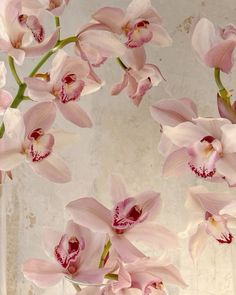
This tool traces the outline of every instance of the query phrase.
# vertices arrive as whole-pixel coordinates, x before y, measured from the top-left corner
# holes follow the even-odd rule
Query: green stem
[[[38,71],[45,63],[50,57],[60,49],[61,49],[70,43],[74,43],[78,41],[78,38],[75,36],[71,36],[73,37],[69,37],[60,41],[59,42],[57,45],[44,55],[37,65],[34,67],[32,71],[29,75],[29,77],[33,77]]]
[[[104,267],[106,259],[107,256],[111,246],[111,242],[109,239],[108,241],[104,246],[104,247],[100,260],[99,264],[99,268],[100,268]]]
[[[128,68],[118,56],[116,59],[118,63],[122,68],[123,70],[127,70]]]
[[[219,89],[219,94],[222,99],[228,104],[230,104],[230,97],[228,92],[224,86],[221,80],[220,74],[220,70],[219,68],[215,68],[214,71],[215,83],[216,81],[217,86]]]
[[[14,61],[13,57],[9,56],[8,57],[8,63],[11,70],[11,72],[14,78],[18,85],[21,85],[22,83],[18,75],[16,70]]]
[[[38,64],[34,67],[32,71],[29,75],[29,77],[33,77],[44,64],[52,55],[65,46],[70,43],[74,43],[78,41],[78,39],[76,36],[72,36],[60,41],[59,42],[58,44],[42,57]],[[26,97],[24,95],[27,85],[24,83],[22,83],[17,74],[15,69],[13,57],[9,57],[9,64],[14,77],[16,80],[19,86],[18,91],[10,107],[13,108],[17,108],[20,104]],[[0,137],[1,139],[3,135],[5,131],[5,129],[4,125],[2,122],[0,129]]]
[[[80,286],[78,284],[74,283],[72,283],[73,286],[77,292],[80,292],[81,290]]]
[[[56,28],[60,28],[60,18],[57,16],[55,16],[54,19]],[[57,44],[60,42],[60,32],[59,32]]]
[[[19,105],[24,99],[24,93],[27,86],[24,83],[20,85],[17,93],[15,97],[15,98],[10,106],[12,108],[17,108]],[[2,122],[0,129],[0,137],[1,139],[5,131],[5,127],[3,123]]]
[[[112,280],[117,280],[118,282],[118,275],[117,274],[109,273],[110,274],[106,274],[104,277],[104,278]]]

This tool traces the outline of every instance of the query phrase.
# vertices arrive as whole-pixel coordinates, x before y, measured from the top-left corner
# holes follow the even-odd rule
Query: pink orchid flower
[[[228,25],[224,28],[215,27],[208,19],[202,18],[197,24],[192,35],[192,44],[193,48],[203,62],[205,64],[209,67],[218,68],[222,71],[226,73],[230,72],[234,64],[234,60],[233,53],[236,46],[236,28],[233,24]]]
[[[80,56],[83,60],[87,61],[94,67],[98,67],[104,63],[107,59],[113,57],[122,56],[125,54],[126,48],[116,36],[111,32],[110,32],[109,28],[101,24],[96,24],[92,22],[83,26],[79,31],[77,35],[78,37],[78,42],[76,42],[75,49],[76,54]]]
[[[42,0],[40,1],[44,4],[44,8],[46,9],[55,16],[61,16],[63,14],[64,10],[69,3],[70,0]]]
[[[230,186],[236,185],[236,146],[234,140],[236,137],[236,126],[226,119],[220,118],[200,118],[193,119],[194,123],[190,122],[184,122],[174,127],[166,126],[163,127],[163,133],[179,148],[168,156],[165,162],[163,171],[164,175],[172,175],[176,173],[192,171],[196,175],[206,180],[219,181],[226,180]]]
[[[209,193],[206,188],[201,186],[189,188],[189,194],[186,202],[186,206],[191,214],[190,217],[192,220],[186,231],[190,237],[189,238],[189,250],[193,260],[200,256],[207,244],[208,238],[212,238],[220,244],[230,244],[234,239],[233,235],[229,228],[235,228],[236,222],[236,210],[235,212],[236,205],[234,197],[226,193]]]
[[[164,79],[159,69],[156,65],[152,64],[145,64],[146,56],[140,57],[144,59],[141,63],[143,64],[142,68],[139,68],[140,61],[133,55],[126,55],[126,59],[128,67],[124,71],[123,77],[121,82],[113,86],[111,92],[112,95],[117,95],[123,90],[127,87],[127,93],[132,102],[138,107],[141,102],[143,97],[149,89],[150,90],[153,86],[157,86]]]
[[[13,99],[11,94],[7,91],[3,89],[0,89],[0,115],[3,115],[6,110],[10,105]],[[0,61],[0,88],[4,87],[6,83],[6,77],[7,71],[4,62]]]
[[[146,43],[151,42],[158,46],[168,46],[172,44],[172,39],[162,25],[162,21],[155,9],[151,4],[150,0],[133,0],[128,7],[126,13],[122,10],[118,8],[109,7],[105,7],[100,9],[92,15],[93,19],[100,23],[109,27],[111,31],[117,34],[125,36],[125,45],[129,48],[136,48],[141,46]]]
[[[59,31],[57,30],[51,34],[48,38],[45,38],[45,32],[44,28],[40,22],[37,14],[33,14],[28,8],[23,6],[24,3],[23,0],[4,0],[0,14],[0,50],[9,55],[13,57],[16,63],[20,65],[23,63],[25,56],[32,57],[41,55],[46,52],[53,47],[57,40]],[[37,45],[30,45],[34,39]]]
[[[36,105],[29,109],[23,116],[19,110],[9,108],[5,113],[3,123],[4,121],[5,131],[4,136],[0,141],[0,170],[7,171],[11,170],[20,164],[25,160],[36,173],[52,181],[61,183],[70,181],[70,171],[64,162],[55,154],[53,150],[58,138],[62,141],[67,136],[65,132],[58,131],[53,133],[49,129],[54,121],[56,114],[56,109],[53,103],[49,102],[45,102]],[[78,137],[75,134],[74,137]]]
[[[64,233],[62,233],[48,229],[44,235],[43,241],[45,249],[48,255],[53,261],[49,261],[40,259],[30,259],[22,265],[22,272],[27,279],[35,283],[38,287],[45,288],[57,284],[63,277],[86,284],[97,284],[102,283],[104,275],[110,271],[106,268],[100,269],[98,267],[100,258],[106,238],[106,235],[99,233],[95,233],[86,228],[78,225],[71,221],[69,221]]]
[[[119,255],[124,261],[132,261],[138,257],[144,257],[144,254],[142,253],[129,242],[129,240],[141,240],[152,247],[159,247],[161,248],[174,247],[178,244],[177,237],[164,227],[152,222],[160,210],[161,204],[160,194],[153,191],[146,191],[138,195],[134,196],[129,195],[126,191],[123,183],[118,176],[113,176],[111,179],[111,195],[115,206],[110,210],[105,207],[94,198],[83,198],[70,202],[67,206],[67,208],[72,215],[73,219],[80,224],[89,228],[94,231],[103,232],[109,235],[112,245]]]
[[[153,119],[161,125],[161,133],[162,131],[162,126],[166,125],[173,127],[181,123],[189,121],[197,117],[197,108],[194,102],[189,98],[182,98],[178,99],[163,99],[154,104],[150,108],[150,112]],[[158,149],[162,156],[167,156],[171,153],[175,151],[178,147],[172,143],[170,139],[166,135],[162,133],[159,144]]]
[[[180,273],[176,267],[163,259],[142,258],[135,261],[135,262],[124,265],[125,264],[120,263],[118,274],[118,281],[113,281],[107,286],[102,294],[126,294],[126,291],[130,288],[134,290],[137,289],[142,291],[142,295],[156,294],[161,295],[167,295],[167,291],[165,287],[166,283],[174,284],[178,286],[185,287],[187,286],[182,277]]]
[[[28,93],[31,98],[37,101],[53,101],[56,105],[64,117],[66,119],[78,126],[83,127],[91,127],[92,123],[86,112],[81,108],[77,102],[81,98],[79,97],[99,90],[102,85],[101,81],[92,70],[88,63],[77,57],[71,57],[61,49],[57,54],[52,63],[52,67],[49,73],[45,74],[45,80],[36,77],[32,78],[25,78],[25,81],[29,89]]]

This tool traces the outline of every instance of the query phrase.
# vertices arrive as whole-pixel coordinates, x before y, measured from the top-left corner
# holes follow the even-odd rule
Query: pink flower
[[[167,261],[148,258],[142,258],[144,259],[139,259],[132,263],[124,265],[121,262],[118,273],[118,281],[111,282],[109,286],[105,288],[102,294],[126,294],[126,291],[130,289],[134,290],[136,289],[141,290],[143,295],[148,295],[153,293],[160,295],[168,295],[165,286],[169,283],[174,284],[178,286],[185,287],[187,286],[184,281],[176,267]]]
[[[224,244],[229,244],[233,241],[234,237],[229,228],[233,225],[234,226],[236,219],[236,204],[234,198],[230,195],[226,193],[212,193],[208,192],[206,188],[202,186],[190,188],[188,197],[186,201],[186,206],[190,213],[191,222],[187,229],[189,237],[189,250],[191,255],[193,259],[197,258],[203,251],[207,243],[209,236],[215,240],[219,243]]]
[[[202,61],[209,67],[218,68],[222,71],[226,73],[230,72],[234,64],[234,60],[233,53],[236,46],[236,27],[233,25],[229,25],[224,28],[215,27],[208,19],[202,18],[197,24],[194,30],[192,37],[192,44],[193,48],[196,52]]]
[[[69,3],[70,0],[42,0],[40,1],[44,4],[44,8],[51,12],[53,15],[57,16],[61,16],[64,11],[64,10]]]
[[[226,180],[230,186],[236,185],[236,146],[235,142],[236,134],[236,126],[226,119],[220,118],[200,118],[193,119],[194,123],[190,122],[185,122],[180,124],[175,127],[165,126],[162,128],[164,133],[178,148],[168,156],[165,162],[163,172],[166,175],[172,175],[176,173],[191,171],[197,176],[207,180],[218,181]]]
[[[197,117],[197,108],[194,102],[189,98],[182,98],[178,99],[163,99],[154,104],[150,108],[150,112],[153,119],[161,125],[161,128],[165,125],[173,127],[181,123],[189,121],[191,122],[193,119]],[[178,148],[177,146],[173,144],[171,140],[164,134],[162,133],[160,140],[158,148],[159,152],[164,156],[167,156]]]
[[[3,115],[6,110],[10,105],[11,104],[13,99],[11,94],[7,91],[2,89],[0,89],[0,115]],[[0,64],[0,88],[4,87],[6,83],[6,77],[7,71],[5,65],[5,63],[1,61]]]
[[[34,282],[38,286],[44,288],[57,284],[63,277],[87,284],[97,284],[102,282],[104,276],[109,270],[104,268],[102,269],[98,269],[99,262],[105,241],[106,236],[102,234],[91,232],[90,230],[76,224],[69,220],[65,233],[57,232],[49,229],[45,232],[43,241],[45,249],[48,255],[53,261],[49,261],[40,259],[30,259],[23,264],[22,269],[24,276],[29,280]]]
[[[36,105],[30,109],[22,116],[19,110],[10,108],[5,112],[4,119],[5,132],[3,137],[0,141],[0,170],[7,171],[11,170],[20,164],[25,160],[36,173],[54,182],[68,182],[71,178],[69,169],[63,161],[53,151],[55,146],[57,146],[57,137],[61,143],[69,137],[71,137],[71,141],[78,136],[59,131],[52,133],[49,129],[54,121],[56,114],[55,105],[49,102],[45,102]]]
[[[75,51],[82,59],[89,62],[92,66],[97,67],[104,63],[108,58],[120,56],[124,55],[126,48],[116,36],[111,32],[110,32],[109,28],[101,24],[88,23],[79,30],[78,34],[78,42],[76,42]]]
[[[153,246],[162,248],[171,247],[175,247],[177,244],[177,237],[164,227],[156,224],[152,222],[160,210],[161,204],[160,194],[153,191],[146,191],[136,196],[130,196],[126,191],[124,186],[119,177],[113,176],[111,180],[111,193],[114,204],[114,206],[112,210],[107,209],[94,198],[83,198],[70,202],[67,206],[74,220],[80,224],[89,228],[94,231],[108,233],[113,247],[124,261],[132,261],[138,257],[145,257],[142,253],[129,242],[129,240],[136,240],[143,241],[153,247]]]
[[[159,69],[156,65],[150,64],[145,64],[145,60],[143,63],[143,67],[137,70],[138,66],[137,62],[141,62],[136,60],[131,60],[129,56],[127,59],[129,63],[128,62],[129,67],[124,71],[123,77],[121,82],[113,86],[111,92],[112,95],[118,95],[123,89],[127,88],[127,93],[132,102],[137,106],[139,105],[143,97],[149,89],[150,90],[153,86],[157,86],[163,79],[162,75]]]
[[[49,73],[45,74],[45,79],[43,80],[39,78],[25,78],[25,81],[29,89],[28,93],[31,98],[37,101],[53,101],[66,119],[80,127],[91,127],[92,123],[90,119],[83,109],[81,108],[77,102],[81,96],[97,91],[102,85],[101,81],[92,70],[88,63],[77,57],[68,56],[64,51],[60,50],[57,54],[52,63],[52,67]]]
[[[141,46],[146,43],[151,42],[158,46],[168,46],[173,42],[166,30],[163,28],[161,19],[154,7],[152,7],[150,0],[133,0],[128,7],[126,13],[122,10],[118,8],[109,7],[105,7],[100,9],[92,15],[93,19],[102,24],[106,26],[113,32],[117,34],[125,36],[125,45],[129,48],[136,48]]]
[[[16,63],[20,65],[23,63],[25,56],[31,57],[41,55],[53,47],[57,40],[59,31],[57,30],[51,34],[48,38],[45,38],[45,31],[39,20],[38,15],[24,6],[24,0],[5,0],[1,7],[0,24],[0,50],[13,57]],[[33,39],[38,44],[31,46]]]

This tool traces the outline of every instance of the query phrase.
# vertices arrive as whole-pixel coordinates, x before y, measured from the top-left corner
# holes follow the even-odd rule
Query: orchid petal
[[[235,218],[236,218],[236,200],[234,200],[231,202],[222,209],[221,209],[219,213],[221,214],[219,215],[223,215],[223,214],[231,216]]]
[[[221,133],[221,128],[222,126],[231,124],[231,123],[228,119],[222,118],[207,118],[197,117],[199,118],[194,118],[193,121],[199,126],[208,131],[208,135],[212,135],[214,138],[221,139],[222,131]]]
[[[200,256],[205,248],[207,243],[208,238],[208,234],[206,232],[206,227],[204,223],[203,223],[199,225],[196,232],[190,237],[189,244],[189,250],[193,260],[194,260]]]
[[[0,61],[0,88],[4,87],[6,83],[6,75],[7,71],[5,65],[6,64],[2,61]]]
[[[63,183],[68,182],[71,180],[71,175],[69,169],[62,159],[61,159],[57,156],[51,153],[50,155],[39,162],[29,162],[30,165],[33,170],[38,174],[44,177],[53,182],[59,183]]]
[[[143,46],[140,47],[129,49],[126,50],[124,58],[128,65],[132,68],[138,71],[139,70],[140,70],[144,67],[146,60],[146,55],[145,50]]]
[[[139,258],[144,258],[145,256],[142,252],[137,249],[130,241],[123,236],[121,237],[117,236],[113,236],[111,239],[112,245],[114,247],[122,261],[127,262],[132,262],[138,259]]]
[[[185,122],[180,124],[175,127],[165,126],[163,128],[163,133],[176,145],[180,147],[186,147],[195,142],[199,141],[208,135],[210,135],[204,129],[198,126],[197,126],[190,122]]]
[[[130,240],[134,240],[138,241],[141,238],[143,242],[151,247],[159,247],[163,249],[169,248],[173,248],[177,246],[178,246],[178,239],[176,235],[164,227],[160,225],[152,223],[139,223],[125,233],[125,236]]]
[[[123,76],[122,80],[121,82],[114,85],[111,90],[111,95],[116,95],[120,94],[121,91],[126,87],[127,87],[129,79],[129,77],[128,73],[125,73]]]
[[[5,136],[6,136],[14,141],[15,141],[15,146],[22,148],[21,147],[25,134],[25,126],[21,112],[17,109],[12,108],[8,108],[5,113],[3,118],[3,122],[5,127]]]
[[[54,32],[47,38],[41,43],[31,47],[22,47],[27,57],[32,57],[39,56],[48,51],[56,44],[59,35],[60,29],[58,29]]]
[[[10,171],[11,170],[17,166],[22,163],[25,158],[25,155],[21,153],[21,150],[19,146],[18,148],[15,144],[14,140],[9,140],[1,139],[0,144],[0,170],[6,171]]]
[[[80,199],[70,202],[66,207],[69,211],[71,214],[73,218],[77,223],[89,228],[94,231],[106,233],[109,233],[111,230],[111,214],[109,210],[93,198],[80,198]]]
[[[0,115],[3,115],[6,110],[11,104],[13,100],[13,98],[11,94],[7,91],[2,89],[0,89]]]
[[[168,155],[165,161],[163,168],[163,176],[169,177],[167,176],[177,175],[177,176],[182,174],[189,170],[188,164],[189,158],[186,148],[182,148],[175,151]]]
[[[205,63],[210,67],[214,68],[218,68],[222,71],[226,73],[230,72],[233,66],[233,52],[236,46],[236,40],[225,40],[223,41],[217,45],[215,45],[212,49],[208,51],[204,59]]]
[[[175,126],[186,121],[192,121],[193,118],[196,118],[197,114],[195,110],[195,108],[196,108],[194,104],[190,99],[186,98],[181,98],[183,99],[164,99],[159,101],[153,105],[151,106],[150,111],[153,118],[156,121],[162,125],[166,125],[174,127]],[[193,109],[190,105],[190,103],[193,104]],[[185,103],[189,102],[189,104]]]
[[[150,0],[133,0],[129,5],[127,9],[125,18],[127,21],[131,21],[136,19],[140,17],[142,15],[147,11],[152,8]]]
[[[226,124],[221,127],[222,133],[222,139],[221,139],[223,147],[224,153],[235,153],[236,151],[236,125],[234,124]]]
[[[105,25],[111,29],[114,33],[121,34],[122,30],[121,29],[123,22],[124,17],[124,13],[121,9],[117,8],[109,7],[104,7],[96,11],[92,16],[92,18],[101,23]]]
[[[199,22],[196,24],[192,37],[192,46],[193,48],[202,60],[204,60],[205,55],[211,48],[216,41],[217,37],[216,34],[216,30],[212,22],[205,18],[201,18]]]
[[[110,193],[112,197],[114,203],[117,203],[125,199],[128,195],[128,193],[126,191],[125,186],[123,182],[119,176],[117,175],[112,175],[110,178]]]
[[[37,104],[29,109],[24,115],[24,119],[26,128],[26,133],[27,135],[37,128],[41,128],[44,132],[50,128],[54,121],[56,116],[56,108],[53,102],[43,102]]]
[[[22,271],[24,275],[28,280],[32,281],[39,287],[44,288],[52,286],[58,283],[63,277],[64,276],[62,268],[58,265],[54,263],[49,262],[39,259],[31,259],[27,261],[22,265]]]
[[[151,41],[152,42],[156,45],[160,47],[167,47],[171,45],[173,41],[172,40],[172,39],[168,33],[161,25],[155,24],[150,24],[149,26],[149,30],[151,30],[153,34]]]
[[[78,126],[84,128],[90,128],[92,127],[92,123],[88,115],[87,114],[76,102],[72,101],[66,103],[62,103],[58,100],[57,99],[56,103],[63,116],[69,121]]]
[[[218,173],[222,175],[222,177],[225,177],[229,184],[233,186],[234,185],[236,184],[236,153],[232,154],[225,154],[224,157],[219,159],[216,163],[216,168],[218,172]]]

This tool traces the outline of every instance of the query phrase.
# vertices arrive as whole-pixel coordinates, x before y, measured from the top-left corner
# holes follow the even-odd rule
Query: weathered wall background
[[[64,185],[53,184],[33,174],[27,166],[22,166],[14,171],[14,181],[5,185],[1,198],[1,219],[2,229],[0,241],[0,247],[7,250],[1,252],[1,260],[0,279],[2,295],[32,295],[45,294],[56,295],[65,294],[62,285],[46,290],[39,290],[24,279],[20,271],[20,264],[29,257],[46,257],[41,246],[41,236],[44,226],[50,226],[60,230],[64,227],[66,218],[63,208],[70,201],[80,196],[95,196],[106,204],[110,203],[107,182],[108,176],[113,172],[121,174],[126,182],[130,192],[137,192],[150,188],[161,192],[164,203],[164,207],[158,220],[176,232],[184,230],[187,220],[187,214],[184,207],[187,187],[202,182],[191,176],[187,177],[163,179],[161,175],[163,160],[157,151],[160,133],[158,124],[153,121],[149,113],[149,106],[154,102],[163,98],[190,96],[199,106],[199,113],[203,116],[212,116],[217,114],[215,102],[216,90],[212,71],[199,64],[191,49],[188,33],[193,16],[206,16],[214,22],[224,25],[231,22],[236,22],[236,0],[177,0],[152,0],[153,4],[163,17],[165,24],[174,40],[173,47],[158,50],[150,45],[148,49],[148,61],[158,64],[168,81],[153,89],[145,97],[139,109],[132,105],[124,93],[116,97],[111,97],[109,91],[111,84],[120,80],[121,70],[113,59],[97,71],[107,84],[97,93],[84,97],[81,103],[93,119],[94,127],[89,130],[81,130],[64,121],[58,113],[56,127],[78,132],[81,139],[79,144],[64,151],[62,155],[71,167],[73,178],[72,182]],[[171,254],[173,260],[180,268],[189,286],[186,290],[170,289],[170,295],[236,295],[236,245],[224,246],[209,241],[208,247],[198,262],[194,265],[188,255],[187,245],[183,242],[183,248]],[[112,6],[125,7],[129,1],[107,0],[71,0],[71,4],[62,18],[63,35],[73,34],[79,25],[88,21],[91,13],[101,6]],[[229,88],[235,87],[236,74],[224,78]],[[207,185],[211,188],[223,191],[229,189],[224,185]],[[13,94],[17,91],[14,81],[8,81],[8,87]],[[36,60],[31,60],[21,71],[26,74]],[[4,228],[4,219],[6,227],[6,234]],[[22,105],[23,110],[27,105]]]

